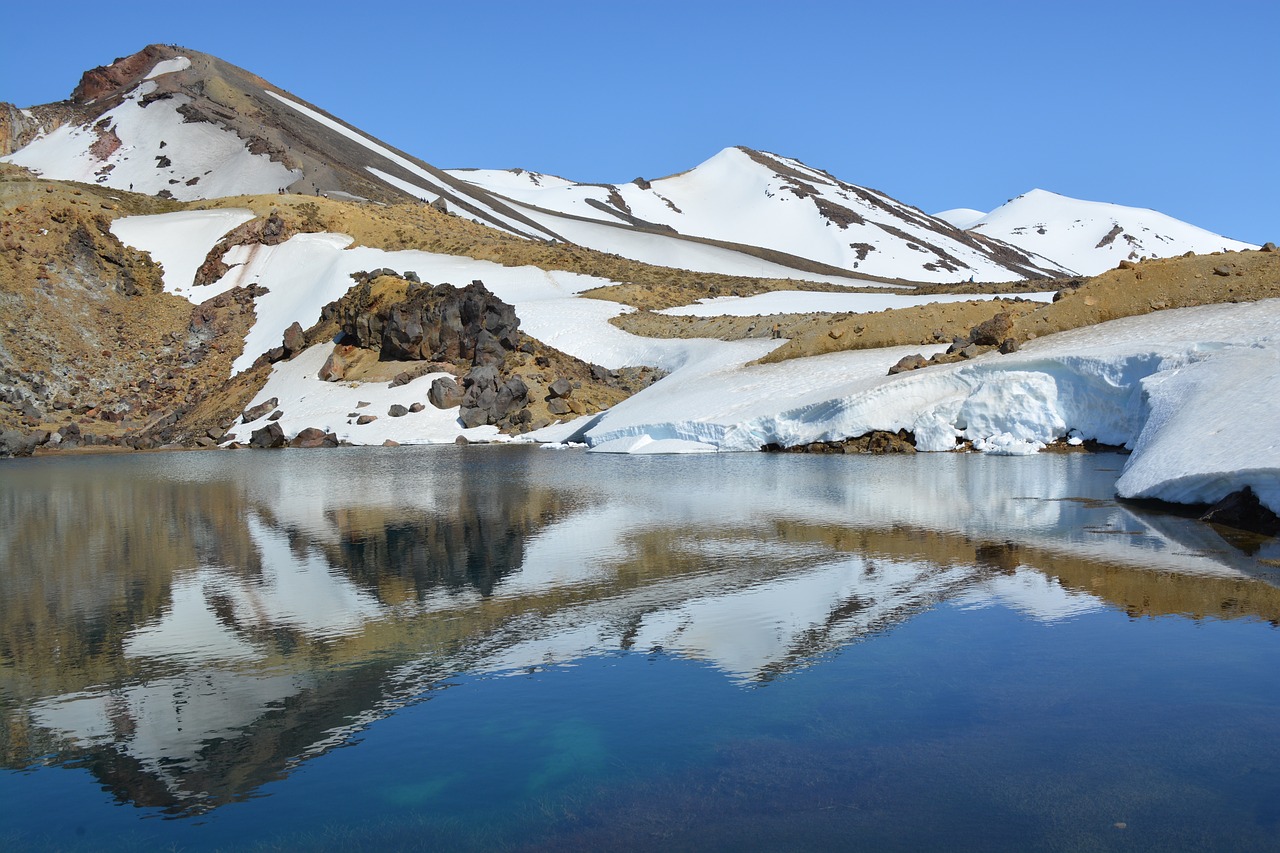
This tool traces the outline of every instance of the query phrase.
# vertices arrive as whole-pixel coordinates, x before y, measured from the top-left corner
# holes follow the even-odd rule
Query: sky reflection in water
[[[1233,850],[1277,844],[1280,751],[1266,733],[1277,698],[1280,551],[1274,541],[1230,544],[1208,525],[1117,505],[1110,494],[1121,456],[826,458],[756,455],[626,458],[514,448],[412,449],[40,459],[6,465],[0,485],[0,706],[6,771],[0,783],[0,842],[9,847],[194,846],[416,847],[427,837],[455,846],[825,848],[838,839],[880,849],[936,844],[975,849],[1203,843]],[[49,796],[77,820],[52,825]]]

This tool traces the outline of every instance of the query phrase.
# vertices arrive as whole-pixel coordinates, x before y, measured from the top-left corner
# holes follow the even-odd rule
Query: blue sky
[[[914,2],[646,2],[192,3],[11,3],[4,14],[9,35],[0,58],[0,98],[23,106],[66,98],[83,71],[156,42],[184,44],[239,65],[436,166],[521,167],[590,182],[653,178],[690,168],[726,146],[740,144],[784,154],[933,212],[952,207],[989,209],[1034,186],[1081,198],[1153,208],[1233,238],[1280,242],[1280,2]]]

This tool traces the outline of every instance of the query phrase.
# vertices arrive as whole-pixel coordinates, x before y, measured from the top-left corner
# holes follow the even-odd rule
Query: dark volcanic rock
[[[400,404],[393,404],[389,407],[388,414],[391,417],[401,417],[406,416],[409,412],[408,408]]]
[[[283,431],[278,423],[272,422],[266,426],[253,431],[249,443],[249,447],[260,448],[274,448],[283,447],[286,442]]]
[[[519,345],[518,320],[513,307],[494,296],[479,280],[459,289],[448,283],[432,287],[411,285],[402,291],[384,292],[381,282],[377,291],[367,279],[330,307],[345,336],[355,339],[359,346],[378,351],[382,360],[425,360],[446,361],[461,365],[499,362]]]
[[[453,377],[442,377],[434,380],[428,393],[428,401],[437,408],[442,409],[454,408],[461,403],[463,396],[463,388]]]
[[[1231,493],[1215,504],[1201,517],[1203,521],[1270,536],[1280,535],[1280,517],[1262,504],[1249,485],[1240,490]]]
[[[572,384],[567,380],[563,378],[559,378],[551,383],[548,389],[551,398],[560,398],[572,396],[573,389]]]

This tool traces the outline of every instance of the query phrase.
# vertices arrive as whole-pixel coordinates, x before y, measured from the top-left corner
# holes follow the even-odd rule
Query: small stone
[[[282,417],[283,413],[282,409],[277,409],[268,416],[268,421],[277,421]]]
[[[417,413],[423,411],[426,405],[421,402],[416,402],[409,406],[409,411],[413,413]]]
[[[1220,265],[1213,268],[1213,274],[1219,276],[1231,276],[1233,271],[1229,265]]]
[[[454,441],[455,445],[464,446],[470,443],[468,439],[463,435],[458,435]]]
[[[375,421],[379,418],[374,415],[361,415],[356,420],[356,425],[366,425]]]
[[[388,414],[391,417],[403,417],[409,413],[409,409],[401,404],[394,404],[389,407]]]
[[[383,442],[382,446],[387,447],[397,447],[401,445],[397,442],[391,439],[387,439]]]

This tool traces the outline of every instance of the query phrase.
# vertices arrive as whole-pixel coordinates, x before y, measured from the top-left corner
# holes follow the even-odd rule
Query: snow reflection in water
[[[433,692],[457,675],[529,673],[603,654],[655,652],[705,663],[739,686],[765,684],[949,600],[963,608],[1005,606],[1035,620],[1054,621],[1112,607],[1135,613],[1280,619],[1274,541],[1247,555],[1198,522],[1133,510],[1109,500],[1117,462],[1107,456],[842,458],[747,455],[706,458],[613,458],[521,448],[424,448],[387,451],[253,453],[39,460],[9,465],[0,488],[4,647],[0,673],[10,767],[69,762],[87,766],[124,801],[188,815],[251,796],[263,785]]]

